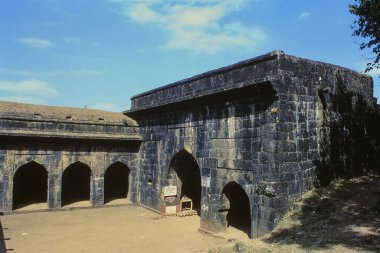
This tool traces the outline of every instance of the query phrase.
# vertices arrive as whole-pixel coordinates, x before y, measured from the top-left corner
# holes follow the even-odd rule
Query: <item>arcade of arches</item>
[[[14,176],[13,189],[13,210],[19,209],[32,204],[47,203],[48,189],[48,172],[44,166],[33,161],[19,167]],[[170,166],[167,182],[170,185],[177,186],[178,191],[177,194],[179,199],[185,196],[191,199],[193,203],[193,209],[200,215],[201,199],[201,176],[199,167],[195,159],[190,153],[185,150],[181,150],[173,156]],[[79,201],[90,201],[92,169],[87,165],[80,162],[75,162],[67,167],[62,174],[61,189],[61,201],[63,207]],[[227,226],[235,227],[250,236],[251,226],[250,204],[248,196],[242,187],[234,181],[225,185],[222,192],[229,201],[229,208],[226,216]],[[129,189],[129,181],[130,169],[123,163],[117,162],[112,164],[105,170],[104,177],[104,204],[116,199],[123,199],[127,198]]]
[[[35,204],[47,203],[48,195],[48,172],[44,166],[34,161],[32,161],[18,168],[13,179],[13,200],[12,209],[17,210]],[[75,162],[67,167],[62,174],[61,187],[61,206],[66,206],[79,201],[89,201],[91,196],[91,185],[92,169],[87,165],[80,162]],[[104,175],[104,204],[116,199],[127,199],[129,188],[129,178],[130,170],[128,166],[120,162],[116,162],[108,167]]]

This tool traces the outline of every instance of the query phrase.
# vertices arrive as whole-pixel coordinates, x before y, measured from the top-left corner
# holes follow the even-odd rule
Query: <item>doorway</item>
[[[242,231],[248,235],[251,239],[251,221],[250,206],[250,202],[248,196],[245,191],[240,185],[234,181],[227,184],[224,188],[222,193],[226,196],[229,201],[230,205],[226,218],[227,222],[227,226],[230,226]]]
[[[20,167],[16,172],[13,179],[13,210],[17,209],[33,204],[42,203],[47,202],[47,197],[48,187],[47,183],[48,179],[48,175],[47,171],[44,166],[33,161]]]
[[[66,168],[62,176],[62,206],[68,205],[77,202],[86,200],[90,200],[90,191],[91,171],[90,167],[83,163],[79,162],[75,162]]]
[[[128,195],[129,185],[129,176],[130,170],[126,164],[120,162],[116,162],[108,167],[105,173],[104,178],[104,202],[105,204],[113,200],[118,199],[126,199]]]
[[[196,211],[200,215],[201,197],[201,176],[199,167],[194,157],[190,153],[183,149],[173,156],[173,158],[170,164],[169,174],[168,177],[169,185],[176,185],[178,190],[177,194],[181,200],[185,196],[192,200],[192,209]]]

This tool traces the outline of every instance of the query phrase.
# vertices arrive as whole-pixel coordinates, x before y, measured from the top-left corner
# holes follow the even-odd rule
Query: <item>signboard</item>
[[[177,186],[167,186],[163,187],[163,193],[165,197],[168,196],[173,196],[177,195]]]
[[[209,168],[202,168],[202,170],[201,183],[202,187],[210,187],[211,181],[211,169]]]
[[[168,214],[176,214],[177,209],[176,206],[167,206],[165,209],[165,213]]]

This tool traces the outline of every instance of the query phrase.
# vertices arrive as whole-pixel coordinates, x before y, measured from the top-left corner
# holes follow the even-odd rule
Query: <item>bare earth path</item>
[[[251,240],[242,232],[231,227],[226,231],[213,236],[198,232],[199,216],[177,217],[165,217],[136,205],[111,206],[100,208],[88,208],[89,202],[80,202],[74,203],[66,208],[85,208],[68,211],[46,212],[37,212],[0,216],[0,253],[4,252],[4,245],[8,252],[33,253],[89,252],[94,253],[121,252],[146,253],[152,252],[165,253],[238,253],[287,253],[310,252],[350,253],[357,252],[380,252],[380,176],[372,175],[352,179],[347,181],[339,180],[324,188],[318,189],[305,193],[290,212],[283,218],[277,228],[271,233],[263,237]],[[46,204],[38,204],[26,207],[20,212],[45,208]],[[124,204],[121,199],[107,204],[111,205]]]
[[[177,252],[207,252],[209,248],[213,248],[225,240],[203,234],[198,231],[199,221],[199,216],[177,217],[163,217],[144,208],[132,205],[92,209],[82,209],[70,211],[48,212],[41,212],[9,215],[1,217],[1,222],[3,227],[6,246],[8,252],[40,253],[47,252],[122,252]]]

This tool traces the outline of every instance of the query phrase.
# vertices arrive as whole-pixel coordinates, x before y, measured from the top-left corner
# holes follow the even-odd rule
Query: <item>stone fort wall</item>
[[[104,115],[100,112],[87,109],[73,109],[36,106],[5,102],[1,104],[2,112],[0,116],[0,133],[1,137],[0,146],[0,191],[0,203],[1,211],[6,213],[14,210],[13,203],[13,186],[15,174],[21,167],[35,164],[42,165],[47,172],[47,207],[51,209],[58,209],[62,207],[62,175],[70,165],[80,164],[91,169],[90,188],[90,201],[93,206],[104,205],[104,174],[109,167],[116,163],[121,163],[129,168],[129,178],[138,178],[139,168],[139,157],[138,153],[140,142],[137,126],[134,122],[121,114],[116,116],[112,113]],[[136,202],[138,198],[138,182],[130,180],[128,196],[131,202]],[[87,115],[78,117],[78,111]],[[96,117],[90,118],[91,114],[95,114]]]
[[[177,153],[184,149],[193,156],[199,167],[202,185],[200,214],[201,218],[201,228],[211,231],[219,231],[225,229],[227,225],[226,210],[230,209],[231,201],[224,192],[228,183],[235,182],[243,188],[249,200],[250,230],[248,234],[255,237],[272,230],[279,219],[300,194],[316,185],[323,184],[337,174],[337,163],[348,164],[354,161],[342,161],[350,155],[345,154],[347,143],[331,146],[335,133],[343,131],[333,125],[347,115],[363,119],[363,114],[354,113],[352,101],[360,101],[367,108],[374,108],[372,93],[372,80],[368,77],[340,67],[286,55],[281,50],[266,55],[206,73],[133,97],[131,110],[125,112],[138,122],[142,136],[140,178],[141,183],[140,202],[157,210],[165,204],[162,194],[163,187],[171,184],[168,179],[173,161]],[[350,107],[335,109],[336,97],[340,97],[342,87],[352,94],[349,101]],[[363,131],[356,136],[365,140],[369,138]],[[360,152],[361,146],[351,146],[349,150],[357,150],[355,154]],[[368,123],[363,120],[362,129],[368,128]]]
[[[272,230],[282,216],[302,193],[312,188],[326,184],[337,177],[351,177],[362,173],[378,160],[376,145],[373,140],[380,139],[375,125],[379,122],[378,109],[373,98],[373,84],[371,78],[341,67],[287,55],[281,50],[212,71],[140,94],[133,97],[131,109],[121,114],[115,114],[85,109],[31,106],[4,103],[0,115],[0,207],[2,212],[12,212],[15,175],[20,168],[31,163],[41,165],[47,172],[47,206],[51,209],[62,208],[62,176],[73,165],[85,166],[91,170],[90,183],[90,201],[93,206],[103,205],[105,196],[105,176],[107,169],[116,164],[124,164],[129,170],[128,199],[166,214],[179,213],[185,200],[191,199],[194,211],[201,217],[200,229],[216,232],[224,230],[229,226],[236,226],[252,237],[260,236]]]

